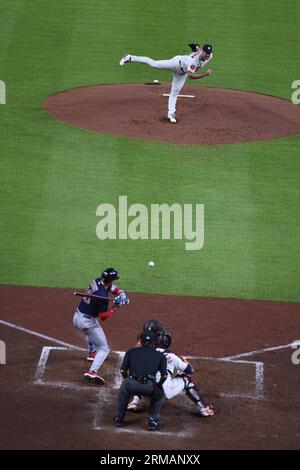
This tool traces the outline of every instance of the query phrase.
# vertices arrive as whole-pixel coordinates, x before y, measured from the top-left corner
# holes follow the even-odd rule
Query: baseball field
[[[299,243],[300,105],[292,102],[299,73],[300,5],[296,0],[279,1],[239,0],[200,2],[93,0],[14,1],[0,0],[0,94],[1,236],[0,293],[1,305],[0,338],[6,344],[6,361],[0,361],[1,449],[219,449],[299,449],[300,401],[296,391],[299,386],[299,366],[292,362],[292,342],[300,340]],[[118,370],[123,352],[132,346],[144,321],[151,317],[160,319],[172,333],[174,350],[190,358],[199,384],[210,402],[216,405],[216,415],[206,420],[196,417],[189,402],[182,397],[169,401],[162,411],[166,426],[154,436],[144,431],[145,410],[129,415],[126,430],[116,430],[111,423],[117,400]],[[84,342],[73,330],[72,315],[78,303],[71,294],[75,288],[83,289],[109,265],[120,271],[120,284],[131,301],[103,325],[112,351],[104,365],[105,387],[86,386],[81,376],[86,369]],[[133,63],[120,67],[119,61],[125,52],[162,60],[189,52],[187,44],[193,42],[213,44],[212,77],[187,82],[178,101],[178,124],[172,125],[166,121],[167,99],[172,73]],[[150,235],[150,212],[153,205],[193,207],[190,231],[195,228],[195,206],[202,206],[200,249],[185,249],[190,239],[187,230],[175,237],[175,218],[171,220],[168,238],[158,226],[158,236],[120,236],[120,202],[126,196],[128,205],[143,206],[149,216],[146,232]],[[116,210],[116,236],[100,240],[98,228],[101,205],[109,205]],[[134,219],[128,212],[128,224]]]

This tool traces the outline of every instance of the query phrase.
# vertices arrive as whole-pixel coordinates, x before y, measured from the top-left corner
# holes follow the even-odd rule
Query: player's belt
[[[84,317],[88,319],[90,319],[95,318],[91,316],[83,313],[78,309],[77,308],[77,312],[83,316]]]
[[[155,377],[151,376],[131,376],[129,377],[140,382],[144,384],[148,383],[147,382],[155,380]]]

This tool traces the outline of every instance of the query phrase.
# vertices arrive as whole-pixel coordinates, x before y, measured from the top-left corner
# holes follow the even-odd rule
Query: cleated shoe
[[[119,62],[119,65],[122,66],[126,63],[131,62],[131,58],[130,54],[125,54],[121,59]]]
[[[105,380],[102,377],[98,376],[96,372],[90,372],[90,371],[84,374],[85,381],[86,380],[91,383],[99,385],[103,385],[105,384]]]

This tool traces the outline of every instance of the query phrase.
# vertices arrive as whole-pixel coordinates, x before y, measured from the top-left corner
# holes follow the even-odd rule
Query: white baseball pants
[[[170,399],[179,394],[185,390],[185,382],[183,378],[181,377],[175,377],[173,378],[169,373],[168,376],[163,385],[164,392],[167,399]]]
[[[96,350],[96,354],[95,358],[90,367],[90,372],[95,372],[97,373],[107,356],[109,352],[109,347],[103,330],[100,326],[98,319],[93,317],[90,317],[84,314],[77,310],[74,315],[73,320],[73,325],[85,334],[90,349],[94,348]]]
[[[131,55],[131,62],[133,62],[145,64],[153,68],[167,70],[173,72],[172,86],[168,102],[168,116],[176,112],[176,108],[177,98],[187,78],[188,74],[183,72],[181,69],[179,61],[181,56],[176,56],[171,59],[167,60],[154,60],[148,57],[134,56]]]

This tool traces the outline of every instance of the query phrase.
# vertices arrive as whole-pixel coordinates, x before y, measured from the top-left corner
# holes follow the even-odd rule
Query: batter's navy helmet
[[[111,282],[120,278],[119,277],[118,271],[113,268],[108,268],[102,272],[101,277],[103,279],[108,282]]]

